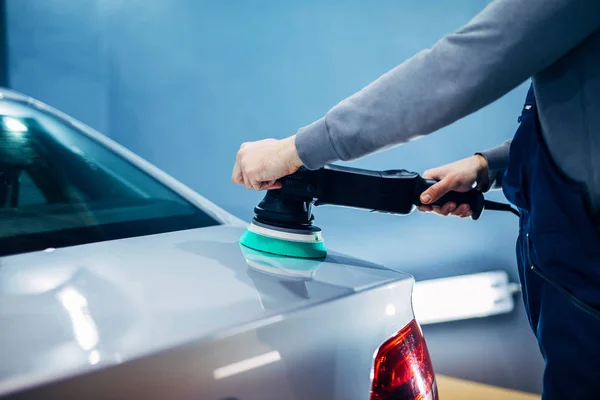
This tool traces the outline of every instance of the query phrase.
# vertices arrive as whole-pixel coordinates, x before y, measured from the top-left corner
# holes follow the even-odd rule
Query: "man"
[[[446,166],[427,171],[424,175],[440,181],[420,196],[424,204],[432,203],[450,190],[466,191],[475,185],[482,191],[501,186],[508,199],[521,210],[520,233],[517,246],[518,263],[527,313],[546,363],[543,381],[543,399],[600,398],[600,384],[596,379],[600,369],[600,0],[495,0],[465,26],[391,70],[357,93],[333,107],[324,117],[283,140],[270,139],[242,145],[237,155],[232,178],[234,182],[255,190],[279,188],[278,179],[294,172],[301,166],[312,169],[340,160],[352,160],[433,132],[488,105],[531,77],[533,82],[521,114],[519,129],[511,142]],[[440,209],[425,205],[422,211],[435,211],[443,215],[470,216],[467,205],[447,204]]]

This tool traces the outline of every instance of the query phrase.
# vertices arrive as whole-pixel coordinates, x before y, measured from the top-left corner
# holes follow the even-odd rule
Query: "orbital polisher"
[[[328,205],[355,208],[375,212],[403,215],[411,214],[421,204],[420,195],[438,181],[425,179],[417,173],[404,170],[375,171],[334,165],[328,165],[316,170],[309,170],[303,167],[293,174],[280,179],[282,188],[268,191],[263,199],[254,209],[255,216],[240,239],[240,244],[252,249],[283,256],[315,259],[324,258],[327,253],[320,228],[313,225],[314,217],[312,210],[313,206]],[[485,200],[482,192],[475,189],[467,192],[449,192],[432,205],[441,206],[451,201],[457,204],[469,204],[472,214],[471,219],[477,220],[485,208],[489,209],[510,211],[517,214],[518,212],[508,205]]]

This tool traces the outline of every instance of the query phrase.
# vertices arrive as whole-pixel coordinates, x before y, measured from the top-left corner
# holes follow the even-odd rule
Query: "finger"
[[[456,204],[453,202],[448,202],[441,207],[441,214],[445,216],[447,216],[453,211],[456,209]]]
[[[232,182],[235,184],[243,184],[243,176],[241,170],[241,168],[238,162],[236,162],[233,169],[232,176]]]
[[[243,181],[243,182],[246,188],[250,190],[252,190],[252,186],[248,177],[242,171]]]
[[[472,216],[472,212],[473,211],[469,210],[460,215],[460,218],[467,218]]]
[[[266,181],[261,183],[259,190],[269,190],[273,188],[273,186],[278,182],[277,181],[270,181]]]
[[[422,174],[423,178],[431,180],[441,180],[443,177],[443,172],[442,168],[437,167],[439,168],[434,168],[426,171]]]
[[[421,198],[421,202],[425,204],[433,203],[440,199],[444,195],[450,191],[454,182],[453,178],[447,177],[437,183],[433,185],[428,189],[422,193]]]
[[[256,190],[257,191],[261,190],[261,188],[263,184],[264,183],[255,179],[251,179],[250,181],[252,188],[252,190]]]
[[[467,204],[460,204],[452,213],[452,214],[457,216],[461,216],[470,210],[470,206]]]
[[[419,206],[418,209],[419,211],[424,212],[429,212],[433,211],[433,208],[431,206],[427,206],[423,205],[425,206]]]
[[[253,190],[261,190],[261,186],[262,187],[264,182],[270,182],[267,180],[262,179],[261,175],[259,171],[255,169],[251,169],[246,171],[245,170],[246,177],[251,186],[252,191]]]
[[[262,190],[272,190],[281,189],[282,187],[282,183],[278,181],[271,181],[273,182],[268,185],[265,185]]]
[[[259,190],[265,190],[269,188],[272,183],[272,181],[264,181],[266,182],[262,182],[259,187]]]
[[[439,214],[437,215],[443,216],[441,209],[439,206],[433,206],[432,208],[434,213]]]
[[[259,191],[266,187],[273,182],[271,181],[273,180],[264,180],[260,178],[259,174],[255,173],[249,176],[251,181],[251,182],[253,189]]]

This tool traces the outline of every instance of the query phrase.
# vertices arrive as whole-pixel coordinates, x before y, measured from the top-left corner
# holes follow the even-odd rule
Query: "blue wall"
[[[329,108],[407,58],[470,20],[489,0],[417,1],[381,0],[377,2],[308,0],[267,1],[133,0],[7,0],[10,84],[13,88],[51,104],[112,137],[225,208],[247,220],[262,195],[230,184],[230,175],[236,151],[242,142],[270,137],[282,138],[323,115]],[[414,273],[417,279],[504,268],[517,280],[514,255],[517,220],[509,214],[488,212],[478,222],[418,214],[407,217],[394,217],[344,209],[327,208],[315,210],[329,247]],[[527,86],[523,85],[489,107],[433,135],[352,164],[368,169],[405,168],[419,171],[466,156],[499,143],[513,134]],[[527,368],[520,383],[515,381],[514,366],[504,363],[493,372],[508,385],[535,390],[539,381],[539,374]],[[480,361],[481,350],[469,353],[468,345],[456,355]]]

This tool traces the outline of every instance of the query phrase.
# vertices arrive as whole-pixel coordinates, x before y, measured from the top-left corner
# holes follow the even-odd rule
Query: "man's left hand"
[[[450,201],[441,207],[428,205],[435,202],[447,193],[451,191],[466,192],[472,189],[476,183],[480,180],[485,183],[489,181],[487,160],[482,155],[476,155],[439,167],[429,170],[423,173],[423,178],[440,181],[432,186],[421,195],[421,200],[424,205],[418,208],[421,212],[434,212],[443,216],[454,215],[463,218],[472,216],[472,212],[468,204],[457,204]]]

